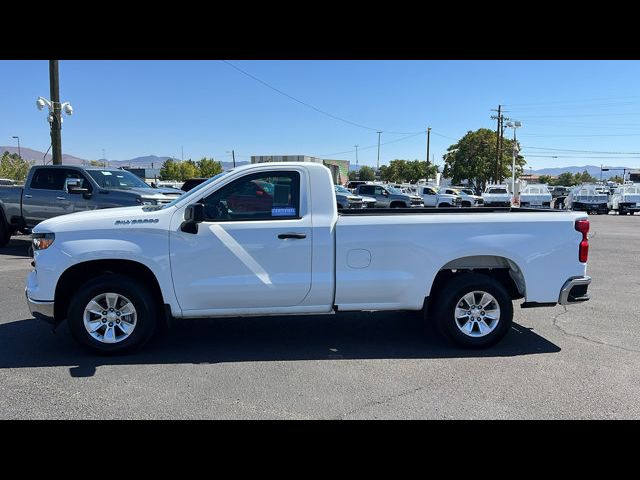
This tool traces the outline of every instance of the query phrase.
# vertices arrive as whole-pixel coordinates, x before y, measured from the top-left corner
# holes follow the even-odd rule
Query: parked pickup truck
[[[527,185],[520,194],[519,199],[520,205],[521,207],[544,208],[551,208],[552,196],[546,184],[537,184],[533,185]]]
[[[486,347],[500,340],[511,329],[514,299],[524,299],[523,307],[562,305],[588,300],[587,289],[591,279],[586,275],[589,221],[586,213],[504,208],[500,209],[424,208],[337,210],[331,170],[316,163],[286,162],[245,165],[216,176],[168,204],[122,208],[75,213],[46,220],[33,229],[34,266],[26,281],[26,299],[33,315],[57,324],[67,318],[71,334],[80,343],[97,351],[113,353],[139,348],[165,319],[290,314],[328,314],[347,311],[404,310],[422,311],[426,321],[435,321],[443,333],[457,344],[468,347]]]
[[[512,194],[510,194],[506,185],[488,185],[482,195],[483,201],[484,206],[489,207],[510,207],[512,204]]]
[[[381,208],[408,208],[425,207],[421,197],[416,195],[406,194],[400,190],[388,185],[374,184],[362,184],[356,187],[355,195],[364,196],[376,199],[376,207]]]
[[[67,165],[55,166],[35,166],[30,169],[24,187],[0,187],[0,247],[4,246],[17,231],[28,233],[30,228],[47,219],[57,216],[80,211],[134,205],[153,205],[167,203],[183,193],[174,189],[152,188],[134,174],[125,170],[101,168],[90,168]]]
[[[589,213],[608,214],[609,210],[608,200],[608,196],[606,193],[598,192],[596,185],[590,184],[584,184],[574,188],[569,194],[566,201],[568,208],[574,211],[583,211]]]

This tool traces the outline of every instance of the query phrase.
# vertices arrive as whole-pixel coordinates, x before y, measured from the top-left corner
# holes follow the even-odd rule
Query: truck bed
[[[368,216],[385,215],[408,214],[440,214],[463,213],[507,213],[512,212],[516,213],[531,212],[545,212],[562,213],[559,211],[551,210],[547,208],[534,208],[528,207],[524,208],[514,207],[488,207],[480,206],[478,207],[464,207],[460,208],[454,207],[447,208],[445,207],[437,208],[433,207],[415,208],[380,208],[358,209],[349,210],[345,209],[339,211],[338,215],[349,216]]]

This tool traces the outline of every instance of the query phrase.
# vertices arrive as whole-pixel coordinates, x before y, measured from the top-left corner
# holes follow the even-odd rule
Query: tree
[[[539,183],[542,184],[546,184],[551,185],[552,181],[552,177],[549,175],[540,175],[539,178]]]
[[[104,161],[94,160],[90,160],[89,165],[91,166],[95,166],[106,167],[106,162]]]
[[[380,178],[385,181],[400,183],[406,183],[404,182],[415,183],[420,179],[433,178],[438,171],[438,167],[434,165],[427,165],[426,161],[415,160],[411,161],[399,159],[394,159],[387,165],[380,167]]]
[[[569,172],[562,172],[558,177],[556,181],[556,185],[565,186],[572,186],[577,184],[578,183],[575,179],[574,175]]]
[[[160,180],[178,180],[180,177],[180,171],[177,162],[171,159],[167,159],[162,165],[160,171]]]
[[[178,180],[184,181],[190,178],[199,177],[199,169],[197,163],[190,159],[179,163],[179,176]]]
[[[623,178],[618,175],[611,177],[608,180],[619,184],[623,184]]]
[[[0,160],[0,177],[15,180],[19,182],[24,181],[30,168],[34,163],[25,160],[16,153],[11,154],[7,151],[5,151]]]
[[[197,162],[197,167],[199,171],[199,177],[211,177],[218,174],[223,172],[222,164],[218,161],[215,161],[212,157],[211,159],[204,157]]]
[[[450,146],[443,157],[445,164],[443,172],[444,176],[452,179],[453,184],[459,184],[466,180],[470,182],[475,188],[483,190],[488,182],[500,182],[511,175],[513,141],[505,137],[501,153],[501,168],[498,173],[498,178],[496,178],[496,145],[497,137],[496,132],[490,129],[482,128],[475,131],[470,131],[455,144]],[[526,162],[523,156],[519,155],[515,159],[516,177],[521,176]]]
[[[368,166],[361,166],[359,172],[359,178],[360,180],[369,181],[374,181],[375,179],[375,174],[374,169]]]
[[[588,170],[585,170],[581,173],[577,173],[574,175],[576,184],[587,183],[594,183],[598,180],[597,179],[591,176],[587,171]]]

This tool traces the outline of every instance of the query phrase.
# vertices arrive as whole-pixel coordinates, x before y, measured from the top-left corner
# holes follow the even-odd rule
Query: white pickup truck
[[[524,209],[442,209],[428,208],[337,210],[331,171],[320,164],[287,162],[241,166],[216,176],[166,205],[127,207],[76,213],[45,220],[33,229],[34,258],[25,293],[33,316],[58,324],[66,318],[74,339],[91,349],[109,353],[128,351],[141,346],[152,335],[157,325],[170,319],[206,317],[298,314],[329,314],[339,311],[402,310],[424,311],[425,320],[435,320],[443,333],[454,342],[465,347],[486,347],[498,341],[509,331],[513,316],[513,300],[524,298],[523,307],[546,306],[585,301],[591,279],[586,275],[589,225],[586,212],[546,212]]]

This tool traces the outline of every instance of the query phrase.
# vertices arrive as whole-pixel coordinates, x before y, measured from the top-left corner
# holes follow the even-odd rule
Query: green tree
[[[90,160],[89,165],[92,166],[106,167],[106,162],[104,161],[94,160]]]
[[[171,159],[167,159],[162,165],[160,171],[160,180],[179,180],[180,176],[180,172],[179,167],[177,162]]]
[[[572,186],[577,184],[578,183],[575,178],[574,175],[569,172],[562,172],[558,177],[556,181],[556,185],[565,186]]]
[[[513,141],[505,137],[501,153],[501,166],[496,179],[496,147],[497,135],[492,129],[482,128],[475,131],[470,131],[455,144],[450,146],[443,158],[445,163],[443,173],[445,177],[451,178],[453,183],[458,184],[466,180],[472,183],[476,188],[484,189],[487,183],[491,182],[498,183],[511,176],[512,155]],[[519,155],[515,159],[516,177],[521,177],[526,160],[523,156]]]
[[[591,176],[587,171],[588,170],[585,170],[581,173],[577,173],[573,176],[575,177],[576,184],[585,183],[594,183],[598,180],[597,179]]]
[[[179,163],[179,176],[178,180],[184,181],[190,178],[198,177],[200,172],[197,163],[190,159]]]
[[[539,178],[539,183],[543,184],[547,184],[551,185],[552,179],[553,178],[549,175],[540,175]]]
[[[619,184],[623,184],[623,178],[618,175],[611,177],[608,180]]]
[[[11,154],[7,151],[5,151],[0,160],[0,177],[14,180],[20,182],[24,181],[30,168],[34,163],[25,160],[16,153]]]
[[[199,172],[199,176],[208,178],[223,172],[222,164],[218,161],[216,161],[212,158],[203,157],[202,159],[197,162],[197,167]]]
[[[421,179],[430,178],[434,177],[438,171],[438,167],[434,165],[427,165],[426,161],[415,160],[411,161],[399,159],[390,161],[389,165],[385,165],[380,168],[380,176],[382,180],[392,182],[403,183],[407,182],[414,183]]]
[[[375,179],[375,172],[372,167],[366,166],[362,166],[359,170],[359,180],[370,181],[374,181]]]

